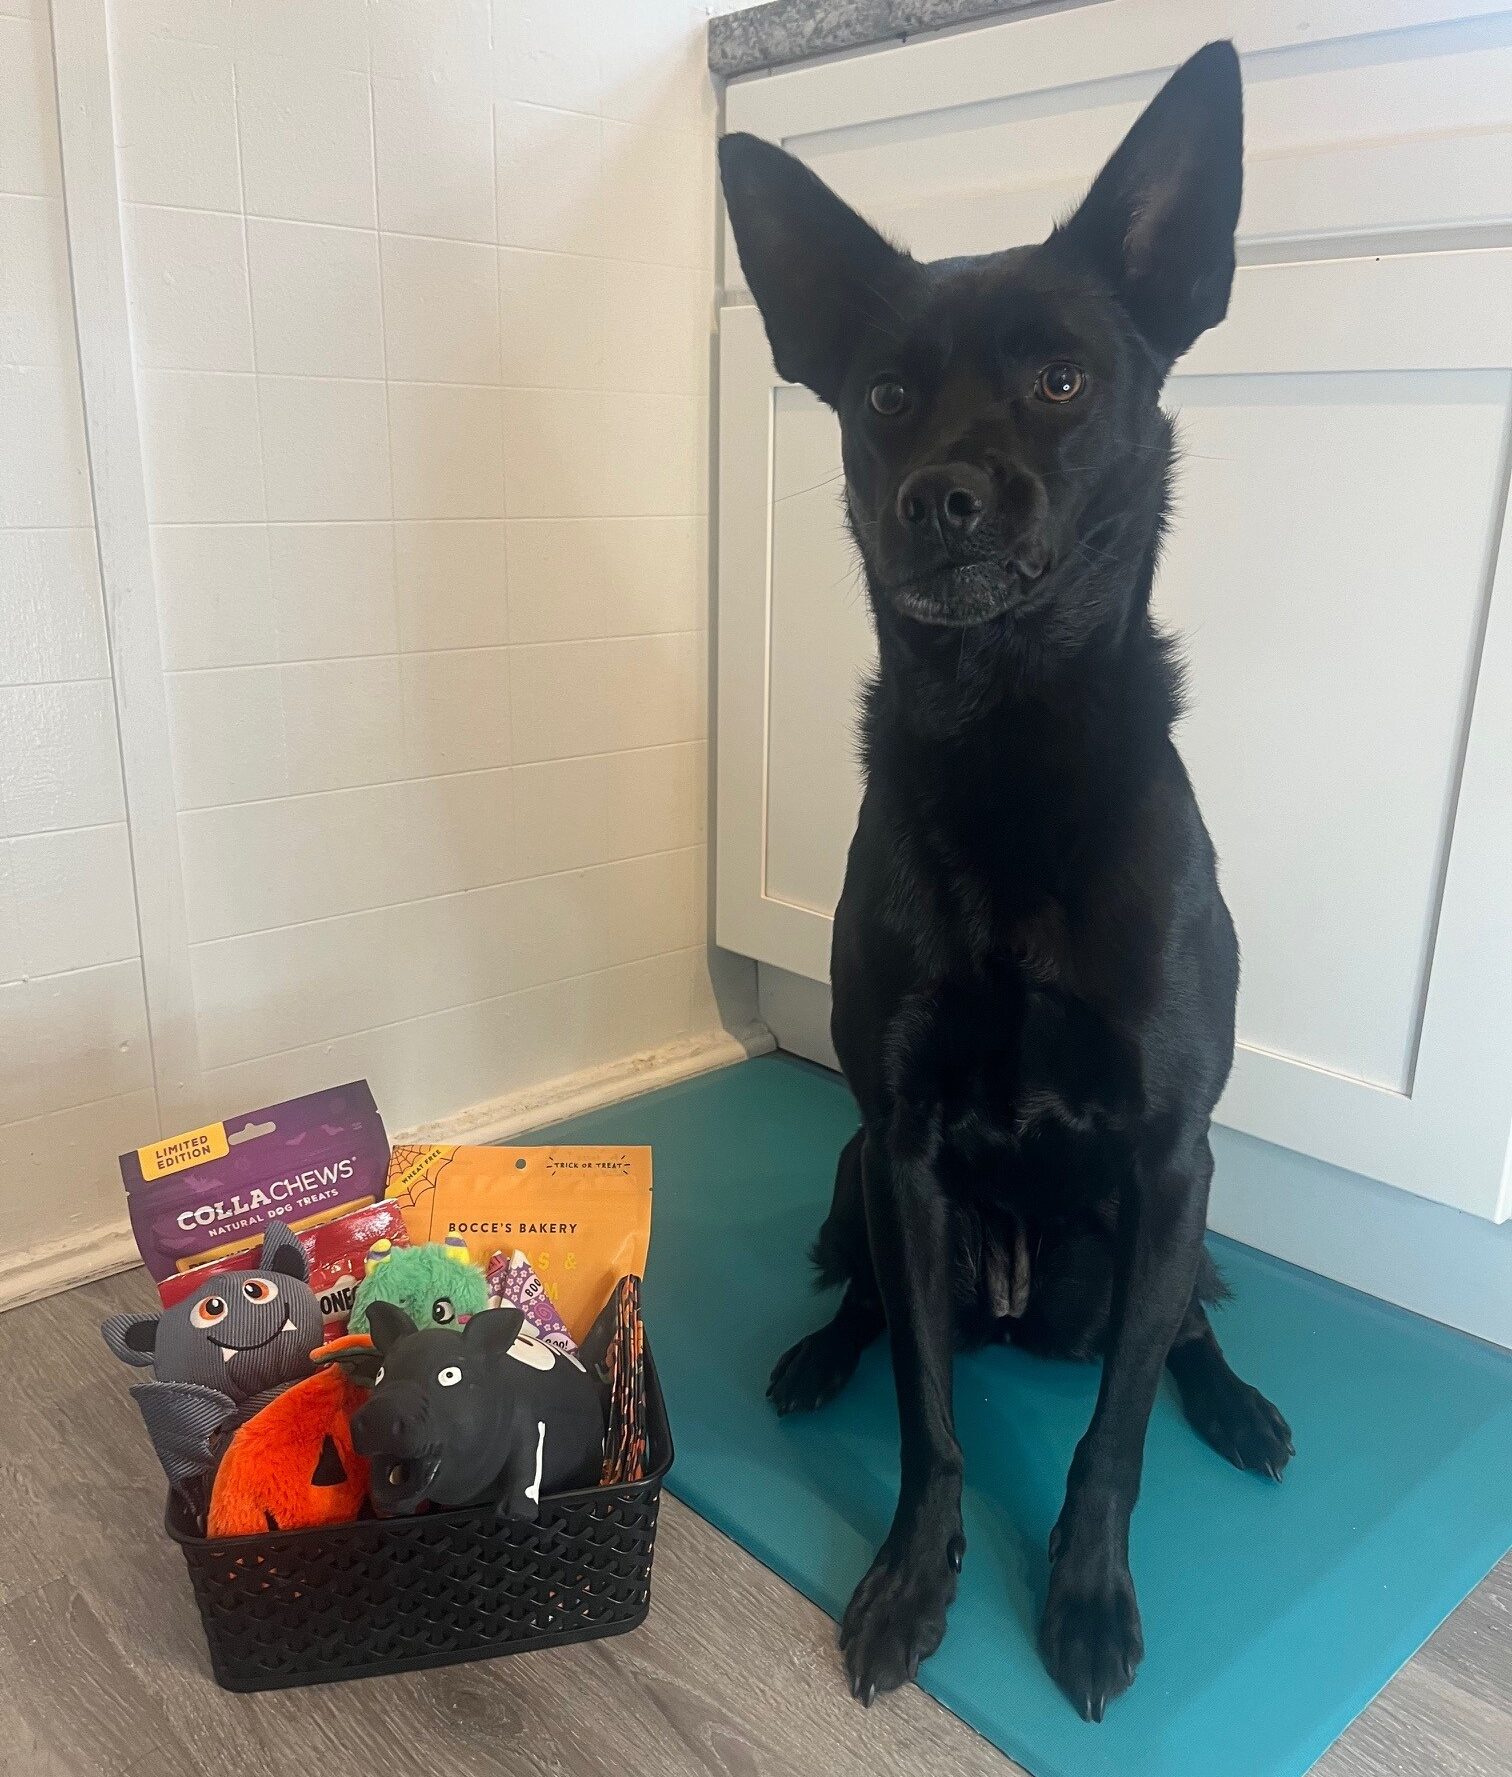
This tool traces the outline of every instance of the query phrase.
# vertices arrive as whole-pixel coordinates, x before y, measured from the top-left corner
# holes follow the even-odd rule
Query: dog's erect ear
[[[761,313],[777,370],[786,380],[805,384],[833,407],[841,389],[855,338],[869,322],[887,323],[894,315],[894,292],[910,262],[798,160],[781,149],[749,134],[733,134],[720,141],[719,152],[723,189],[746,281]]]
[[[1172,362],[1226,313],[1235,266],[1234,239],[1242,191],[1242,98],[1238,58],[1230,42],[1213,42],[1180,66],[1144,111],[1098,177],[1080,208],[1057,232],[1111,280],[1140,331],[1165,358]]]

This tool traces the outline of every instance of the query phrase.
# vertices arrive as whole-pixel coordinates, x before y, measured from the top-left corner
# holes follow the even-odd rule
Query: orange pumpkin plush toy
[[[215,1475],[207,1526],[210,1538],[231,1537],[349,1522],[358,1516],[367,1498],[370,1465],[353,1448],[349,1420],[369,1393],[340,1363],[328,1361],[340,1352],[372,1349],[367,1335],[346,1335],[316,1350],[311,1356],[322,1366],[315,1374],[288,1387],[252,1417],[233,1435]]]

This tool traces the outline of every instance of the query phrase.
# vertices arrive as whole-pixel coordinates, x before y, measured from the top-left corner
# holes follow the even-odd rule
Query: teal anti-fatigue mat
[[[1168,1386],[1153,1415],[1131,1550],[1148,1651],[1134,1686],[1099,1726],[1082,1722],[1044,1674],[1033,1641],[1047,1577],[1046,1539],[1061,1503],[1067,1466],[1095,1399],[1097,1372],[996,1349],[959,1360],[956,1373],[957,1428],[965,1451],[967,1562],[943,1647],[919,1674],[925,1689],[1039,1777],[1299,1777],[1512,1544],[1512,1357],[1230,1242],[1212,1242],[1236,1296],[1216,1322],[1233,1367],[1278,1402],[1293,1427],[1298,1452],[1281,1486],[1231,1469],[1191,1433]],[[815,1415],[779,1421],[762,1397],[779,1352],[826,1316],[831,1299],[815,1297],[805,1253],[827,1207],[837,1152],[856,1124],[852,1102],[837,1076],[776,1055],[580,1117],[530,1138],[654,1145],[655,1220],[645,1306],[678,1449],[671,1490],[836,1618],[886,1530],[897,1493],[896,1414],[884,1348],[875,1347],[842,1397]],[[886,1699],[874,1709],[875,1732],[886,1735]]]

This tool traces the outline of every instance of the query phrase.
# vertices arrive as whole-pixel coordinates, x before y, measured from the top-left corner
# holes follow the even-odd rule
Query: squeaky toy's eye
[[[250,1302],[261,1305],[271,1302],[277,1298],[278,1292],[275,1286],[262,1278],[250,1278],[241,1285],[243,1296]]]
[[[872,384],[868,394],[868,402],[873,411],[883,417],[895,417],[902,413],[908,404],[908,393],[903,384],[891,377],[882,377]]]
[[[445,1367],[438,1372],[436,1379],[439,1385],[443,1387],[449,1387],[454,1386],[462,1380],[462,1369],[458,1366],[452,1365]]]
[[[1039,399],[1054,404],[1064,404],[1074,399],[1082,393],[1086,385],[1085,373],[1076,365],[1067,361],[1055,361],[1041,369],[1035,382],[1034,393]]]
[[[223,1320],[227,1312],[227,1303],[220,1296],[210,1296],[197,1303],[190,1313],[191,1324],[200,1329],[207,1329]]]
[[[457,1317],[454,1305],[449,1298],[442,1297],[435,1300],[432,1307],[432,1318],[438,1324],[446,1325],[455,1321]]]

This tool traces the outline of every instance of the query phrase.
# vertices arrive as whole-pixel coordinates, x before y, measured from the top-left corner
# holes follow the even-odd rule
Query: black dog
[[[782,376],[809,386],[840,416],[848,519],[864,564],[881,663],[863,708],[865,794],[833,931],[834,1043],[861,1112],[815,1252],[823,1281],[846,1285],[837,1315],[779,1362],[769,1392],[781,1412],[812,1408],[836,1394],[884,1326],[890,1338],[901,1422],[901,1495],[890,1533],[847,1610],[840,1636],[853,1689],[864,1701],[907,1680],[940,1642],[964,1552],[951,1349],[996,1338],[1055,1356],[1104,1357],[1101,1387],[1054,1532],[1040,1647],[1053,1677],[1089,1719],[1130,1684],[1143,1647],[1126,1541],[1153,1400],[1168,1366],[1193,1427],[1231,1463],[1278,1477],[1292,1452],[1289,1429],[1275,1409],[1227,1367],[1203,1309],[1222,1289],[1204,1251],[1211,1113],[1231,1065],[1239,957],[1211,846],[1172,736],[1181,670],[1148,611],[1174,451],[1159,392],[1174,361],[1227,311],[1242,179],[1241,91],[1233,47],[1213,43],[1180,68],[1131,130],[1077,211],[1040,246],[922,265],[892,247],[795,159],[748,135],[721,144],[723,183],[742,263]]]

